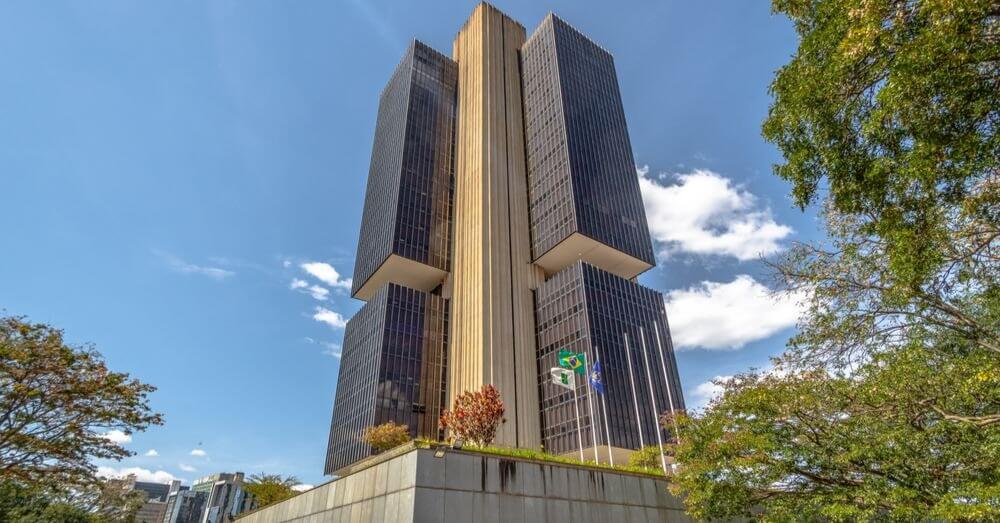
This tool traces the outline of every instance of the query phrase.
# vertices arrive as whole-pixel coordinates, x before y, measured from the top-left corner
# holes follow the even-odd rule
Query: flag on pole
[[[604,394],[604,388],[603,386],[600,361],[597,360],[590,372],[589,381],[591,387],[599,394],[603,396]]]
[[[575,391],[575,376],[573,371],[559,367],[551,368],[551,373],[552,383],[558,386]]]
[[[559,363],[562,368],[569,369],[581,374],[585,373],[585,353],[575,353],[568,350],[564,349],[559,352]]]

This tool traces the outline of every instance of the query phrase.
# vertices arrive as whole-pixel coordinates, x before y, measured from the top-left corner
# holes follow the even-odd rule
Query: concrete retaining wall
[[[366,467],[285,501],[248,514],[239,519],[239,523],[318,522],[490,522],[618,523],[687,522],[680,500],[668,493],[666,480],[653,477],[536,461],[506,458],[449,450],[441,457],[435,457],[435,450],[411,449],[402,453],[392,452],[381,460],[371,459]]]

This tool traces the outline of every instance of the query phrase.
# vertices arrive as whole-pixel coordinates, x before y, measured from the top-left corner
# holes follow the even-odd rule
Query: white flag
[[[556,367],[551,369],[551,373],[552,383],[559,386],[572,390],[575,390],[575,378],[574,373],[572,370]]]

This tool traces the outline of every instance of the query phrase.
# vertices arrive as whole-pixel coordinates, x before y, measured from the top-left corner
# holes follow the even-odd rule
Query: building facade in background
[[[408,424],[412,435],[438,439],[437,416],[459,395],[490,383],[500,390],[508,421],[499,429],[495,444],[564,453],[588,451],[587,459],[610,460],[615,451],[665,442],[669,435],[659,427],[658,415],[684,408],[662,295],[635,282],[637,276],[655,265],[612,55],[551,13],[529,37],[522,25],[483,2],[456,35],[450,59],[417,41],[411,44],[381,95],[351,296],[368,302],[347,325],[325,468],[327,475],[373,453],[360,439],[365,427],[388,421]],[[562,349],[585,355],[588,370],[600,360],[604,394],[597,394],[581,375],[576,395],[547,381]]]
[[[241,471],[234,473],[218,473],[198,479],[193,484],[191,490],[195,493],[205,495],[199,519],[200,523],[227,523],[243,512],[256,508],[254,497],[244,489],[244,475]]]
[[[203,511],[207,493],[203,491],[193,491],[184,486],[183,490],[179,490],[172,492],[168,495],[162,523],[200,523]]]

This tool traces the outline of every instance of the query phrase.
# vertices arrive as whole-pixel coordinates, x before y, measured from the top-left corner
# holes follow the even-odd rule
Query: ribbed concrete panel
[[[535,447],[539,441],[537,389],[534,379],[534,329],[531,311],[531,283],[534,273],[530,258],[519,59],[518,50],[525,40],[525,28],[488,4],[480,4],[455,38],[452,57],[458,64],[458,119],[456,145],[452,309],[453,314],[449,374],[449,403],[459,394],[492,382],[499,390],[508,410],[508,423],[500,428],[496,442],[502,445]]]

